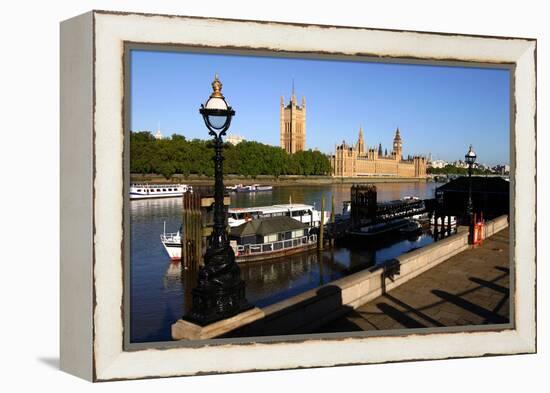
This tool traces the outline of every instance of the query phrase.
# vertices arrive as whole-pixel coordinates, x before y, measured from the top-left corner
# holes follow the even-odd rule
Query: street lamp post
[[[245,298],[245,284],[240,275],[240,269],[236,262],[233,250],[229,243],[226,227],[226,214],[224,204],[223,161],[223,138],[230,126],[231,120],[235,112],[227,103],[221,92],[222,84],[216,75],[212,84],[213,92],[205,104],[199,110],[214,142],[215,154],[213,158],[215,170],[214,209],[213,230],[207,241],[207,248],[205,253],[204,266],[199,270],[197,287],[192,290],[192,309],[185,319],[203,326],[219,320],[233,316],[252,307]]]
[[[467,204],[466,215],[470,226],[472,224],[473,214],[472,190],[472,178],[471,180],[472,172],[472,167],[476,160],[477,156],[473,149],[471,144],[469,150],[465,156],[465,161],[468,166],[468,181],[469,185],[468,192],[468,202]]]

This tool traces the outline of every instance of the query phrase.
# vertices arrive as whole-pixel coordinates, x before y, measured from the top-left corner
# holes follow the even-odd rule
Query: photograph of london
[[[511,323],[509,250],[511,77],[509,68],[480,65],[388,63],[366,59],[282,57],[252,54],[154,50],[140,49],[129,50],[127,91],[129,170],[127,177],[130,257],[128,263],[129,343],[150,343],[308,334],[319,338],[329,333],[372,334],[378,331],[393,334],[433,332],[433,328],[500,329]]]

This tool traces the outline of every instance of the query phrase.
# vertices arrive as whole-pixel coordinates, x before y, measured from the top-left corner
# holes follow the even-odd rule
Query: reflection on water
[[[342,202],[350,200],[350,184],[335,184],[333,185],[305,186],[288,186],[274,187],[273,191],[269,192],[247,193],[235,193],[231,194],[231,205],[234,207],[265,206],[280,203],[289,203],[290,198],[293,203],[303,203],[316,205],[319,209],[321,198],[325,196],[325,206],[327,206],[327,210],[331,210],[331,199],[333,194],[335,199],[335,213],[341,212]],[[377,198],[379,202],[398,199],[409,195],[424,198],[433,198],[435,189],[438,183],[429,183],[413,182],[411,183],[381,183],[376,185],[377,189]]]
[[[196,282],[196,272],[182,271],[181,264],[170,261],[163,248],[159,237],[165,221],[167,232],[177,231],[181,223],[181,198],[130,201],[131,229],[130,310],[131,342],[170,341],[170,326],[185,313],[190,306],[190,291]],[[358,244],[354,243],[325,250],[320,255],[315,251],[267,261],[241,264],[242,276],[247,285],[247,298],[253,304],[262,307],[279,301],[378,263],[395,257],[413,249],[421,247],[432,242],[431,235],[424,234],[413,239],[398,239],[392,243]],[[276,187],[272,192],[232,194],[231,205],[241,207],[288,203],[290,196],[295,203],[315,204],[319,208],[321,197],[325,197],[327,209],[330,209],[331,198],[334,193],[337,214],[341,209],[341,202],[349,199],[350,185],[328,185],[324,186],[292,186]],[[407,194],[432,199],[436,183],[389,183],[377,185],[379,201],[398,199]]]

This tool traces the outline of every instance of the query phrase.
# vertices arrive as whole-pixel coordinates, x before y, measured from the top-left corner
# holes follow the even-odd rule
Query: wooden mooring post
[[[335,199],[334,194],[332,194],[331,199],[331,216],[330,220],[331,226],[330,247],[334,247],[335,238],[334,234],[335,220]]]
[[[183,266],[187,269],[197,270],[200,264],[202,253],[202,229],[201,206],[201,195],[194,193],[184,193],[183,198],[183,217],[182,233],[181,237],[182,241],[182,247],[181,258]]]
[[[325,203],[325,199],[323,196],[321,200],[320,221],[319,231],[318,244],[318,248],[319,250],[323,250],[324,242],[324,215]]]

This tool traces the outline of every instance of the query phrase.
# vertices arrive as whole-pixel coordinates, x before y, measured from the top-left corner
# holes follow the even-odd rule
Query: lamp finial
[[[218,78],[218,74],[216,72],[214,80],[212,83],[212,86],[213,92],[210,97],[219,97],[223,98],[223,94],[221,93],[222,87],[223,86],[221,82]]]

